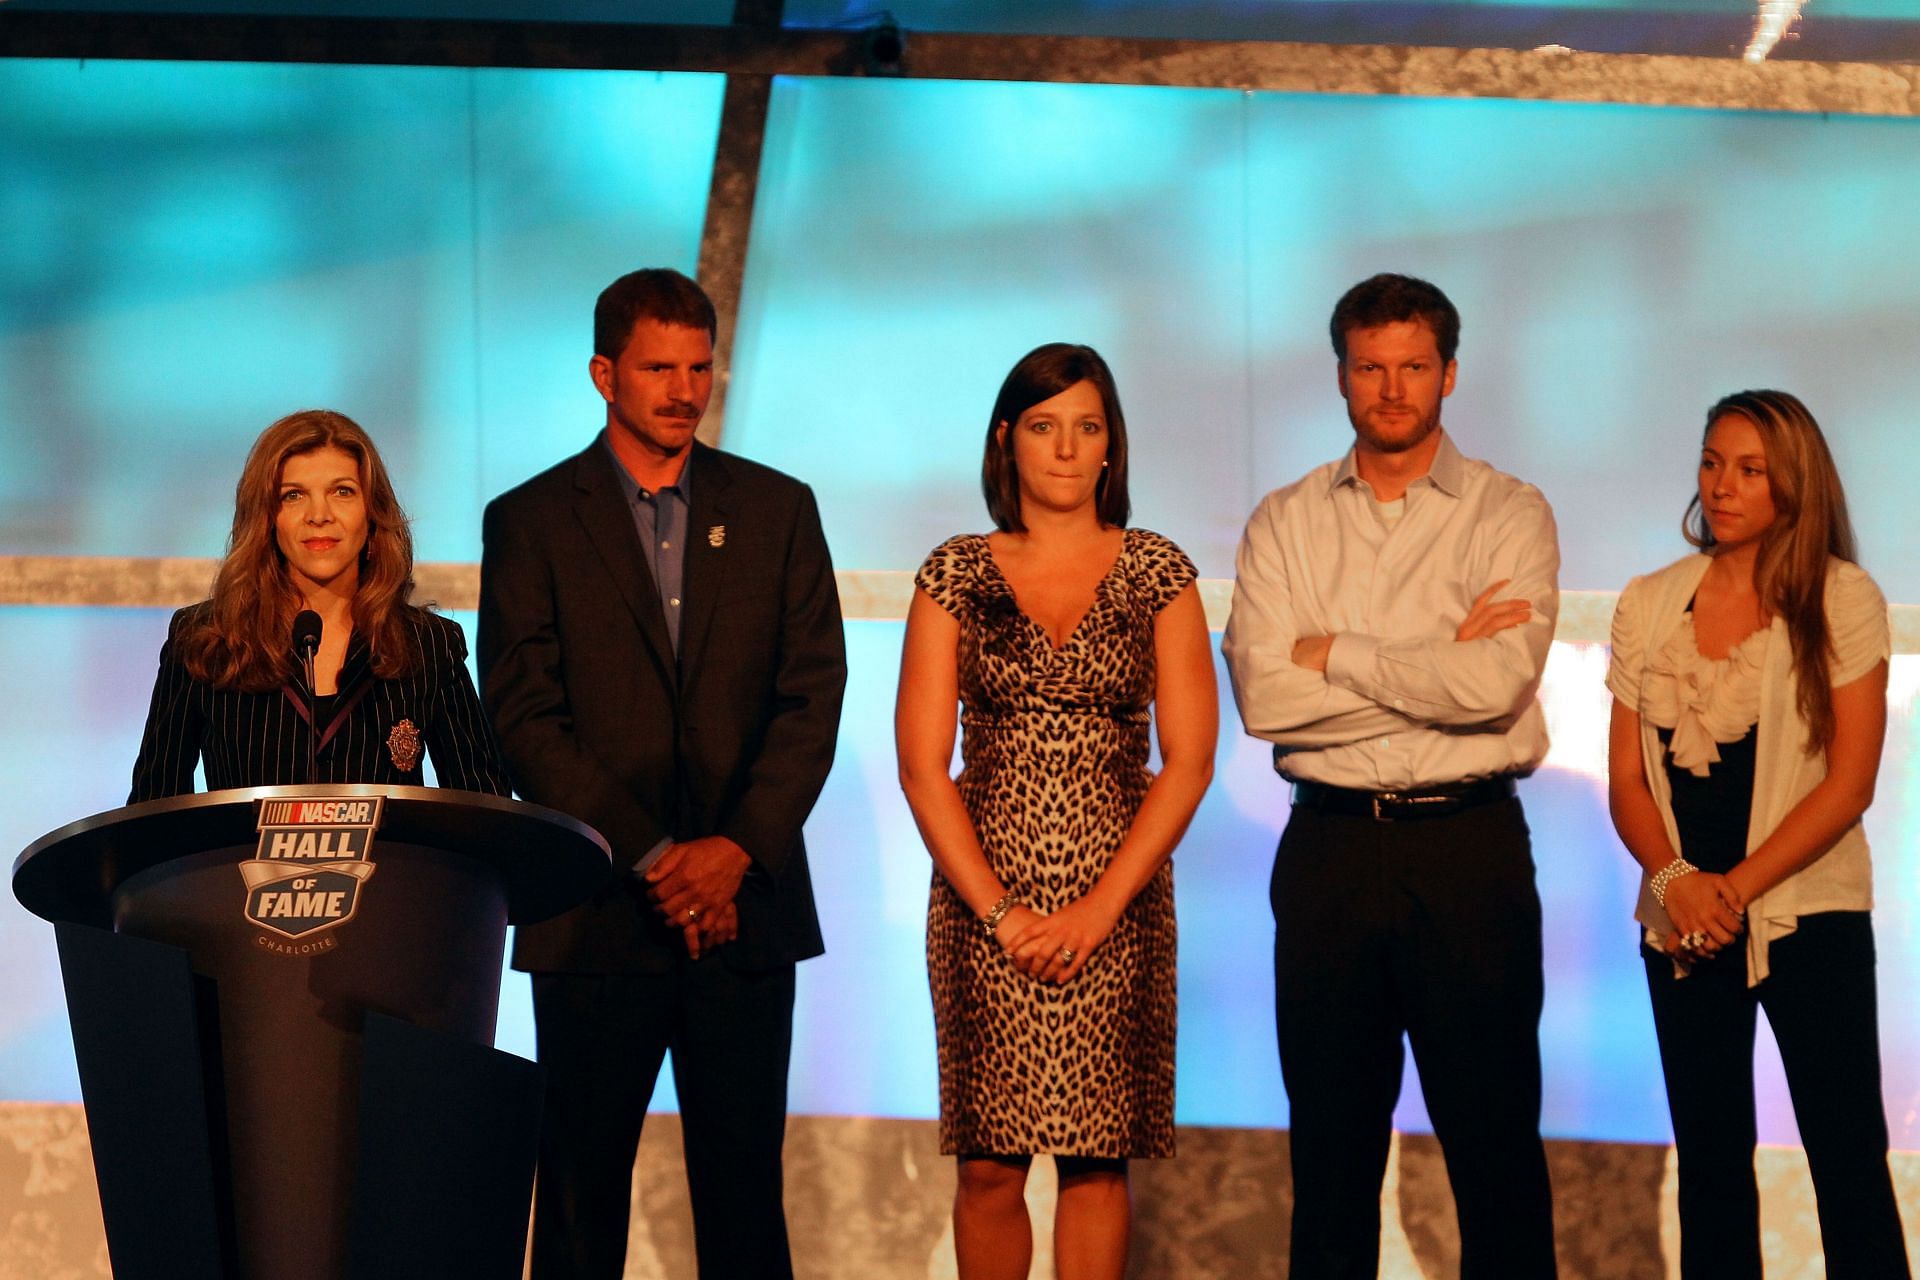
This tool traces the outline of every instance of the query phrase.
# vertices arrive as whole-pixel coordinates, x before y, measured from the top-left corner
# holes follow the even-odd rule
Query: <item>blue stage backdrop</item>
[[[986,413],[1005,368],[1041,340],[1092,341],[1116,366],[1134,435],[1136,520],[1186,545],[1208,577],[1228,574],[1241,520],[1259,496],[1345,447],[1324,317],[1341,288],[1376,269],[1411,270],[1447,287],[1466,315],[1459,384],[1447,420],[1464,446],[1540,483],[1559,510],[1568,588],[1610,589],[1674,556],[1704,406],[1738,386],[1783,385],[1802,394],[1832,431],[1868,561],[1894,600],[1920,601],[1919,520],[1893,456],[1920,388],[1911,348],[1920,274],[1901,211],[1920,203],[1920,122],[1588,106],[996,84],[781,81],[776,88],[736,352],[727,444],[813,481],[841,568],[909,569],[946,534],[985,526],[976,479]],[[483,500],[586,442],[601,412],[584,374],[594,293],[633,265],[695,263],[722,86],[712,77],[328,67],[0,63],[0,433],[0,554],[216,555],[243,449],[272,417],[316,403],[353,413],[383,442],[427,560],[473,560]],[[889,728],[900,624],[857,620],[848,629],[853,673],[837,768],[810,826],[830,955],[803,968],[792,1104],[799,1111],[930,1116],[936,1101],[921,935],[929,867],[895,783]],[[1668,1132],[1630,921],[1633,868],[1610,834],[1603,800],[1604,646],[1559,644],[1544,693],[1556,750],[1526,789],[1548,922],[1547,1128],[1556,1135],[1660,1141]],[[1182,922],[1179,1118],[1191,1124],[1285,1124],[1272,1044],[1266,874],[1284,799],[1263,752],[1228,717],[1216,783],[1175,863]],[[0,816],[4,848],[122,800],[165,619],[163,610],[0,608],[0,762],[17,798]],[[1889,745],[1874,813],[1889,1111],[1899,1146],[1920,1147],[1920,1043],[1902,996],[1920,980],[1914,802],[1920,657],[1895,659]],[[77,1097],[49,929],[0,903],[0,1097]],[[1776,1063],[1763,1053],[1764,1140],[1794,1140]],[[499,1042],[532,1052],[525,983],[511,979]],[[1411,1084],[1400,1121],[1426,1123]]]

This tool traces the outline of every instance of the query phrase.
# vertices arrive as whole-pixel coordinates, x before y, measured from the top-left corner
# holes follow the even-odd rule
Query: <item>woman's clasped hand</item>
[[[1048,915],[1023,906],[1010,910],[995,931],[995,937],[1018,970],[1037,981],[1064,985],[1080,974],[1117,923],[1120,911],[1103,906],[1089,894]]]
[[[1708,957],[1735,942],[1744,930],[1746,905],[1725,875],[1694,870],[1673,880],[1666,890],[1665,906],[1675,931],[1665,938],[1668,951],[1684,958],[1689,954]]]

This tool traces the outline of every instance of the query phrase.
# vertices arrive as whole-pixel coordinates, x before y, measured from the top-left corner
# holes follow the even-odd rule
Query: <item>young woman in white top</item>
[[[1612,625],[1610,807],[1619,837],[1645,871],[1637,914],[1677,1149],[1683,1277],[1761,1278],[1752,1059],[1756,1008],[1764,1008],[1778,1044],[1818,1200],[1828,1277],[1893,1280],[1910,1275],[1889,1170],[1878,1051],[1869,854],[1860,819],[1872,798],[1885,729],[1890,637],[1885,599],[1858,564],[1841,484],[1817,422],[1795,396],[1772,390],[1729,395],[1710,410],[1685,536],[1700,552],[1628,584]]]

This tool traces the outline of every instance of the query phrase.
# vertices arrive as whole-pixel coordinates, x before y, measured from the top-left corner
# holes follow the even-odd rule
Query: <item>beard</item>
[[[1373,422],[1365,412],[1357,411],[1349,404],[1349,419],[1358,437],[1374,451],[1386,454],[1397,454],[1411,451],[1425,442],[1440,426],[1440,407],[1438,403],[1424,416],[1395,415],[1390,428],[1384,430]]]

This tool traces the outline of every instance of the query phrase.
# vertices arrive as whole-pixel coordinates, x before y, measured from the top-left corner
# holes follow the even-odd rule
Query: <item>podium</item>
[[[542,1082],[536,1065],[492,1049],[506,926],[556,916],[609,884],[609,847],[593,829],[553,811],[501,797],[433,788],[347,785],[248,788],[173,797],[105,812],[48,833],[15,860],[13,891],[26,908],[55,924],[111,1259],[120,1280],[181,1276],[226,1280],[520,1276],[538,1132]]]

